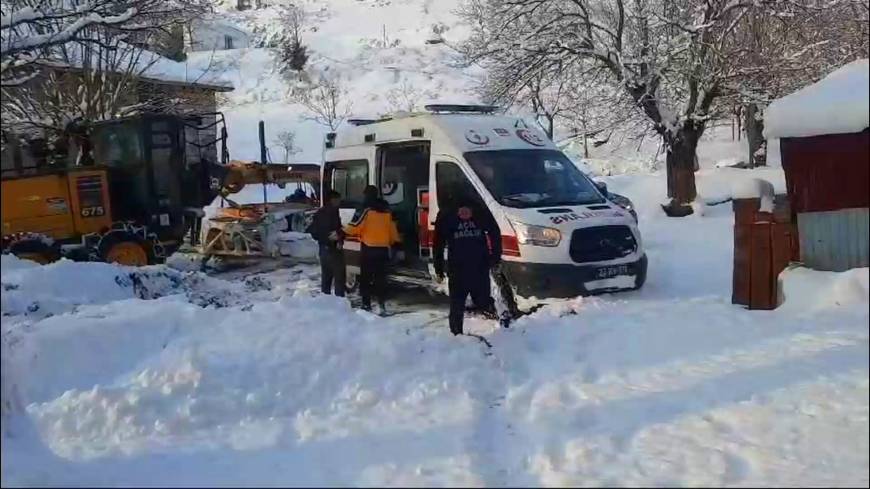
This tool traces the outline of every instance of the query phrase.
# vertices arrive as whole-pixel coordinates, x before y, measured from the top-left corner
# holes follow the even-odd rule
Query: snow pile
[[[764,134],[766,138],[801,137],[831,134],[860,132],[870,126],[870,93],[867,88],[870,84],[870,63],[866,58],[845,65],[819,81],[771,103],[765,113]]]
[[[242,451],[278,445],[288,438],[301,441],[338,439],[367,433],[422,432],[441,425],[449,425],[469,415],[470,401],[465,391],[471,372],[451,377],[442,364],[484,367],[485,358],[474,348],[456,349],[446,337],[426,338],[417,333],[384,339],[384,326],[352,311],[345,301],[323,296],[315,298],[296,297],[220,313],[165,301],[166,321],[151,326],[155,338],[165,338],[173,322],[179,327],[168,347],[152,341],[135,349],[153,355],[127,375],[112,382],[86,367],[87,359],[75,357],[80,376],[89,371],[94,386],[31,397],[36,402],[29,409],[55,452],[67,458],[86,459],[119,452],[131,455],[144,452],[163,451],[183,440],[189,449],[226,446]],[[68,334],[89,337],[111,334],[119,311],[108,311],[106,319],[67,322]],[[39,346],[67,349],[51,342]],[[389,418],[389,426],[381,426],[380,421]]]
[[[152,300],[181,293],[190,302],[203,307],[213,306],[222,307],[247,303],[246,298],[238,294],[246,291],[247,284],[225,282],[194,271],[181,271],[166,266],[126,267],[104,263],[76,262],[64,259],[51,264],[42,266],[10,255],[2,255],[2,261],[2,313],[3,317],[10,318],[10,322],[47,318],[65,313],[74,313],[83,306],[95,306],[132,299]]]
[[[312,239],[310,234],[299,232],[282,232],[278,237],[278,241],[277,245],[282,256],[290,256],[301,259],[316,260],[319,252],[317,242]]]
[[[2,255],[2,289],[2,312],[4,316],[21,315],[32,315],[43,316],[56,314],[67,311],[83,304],[102,304],[134,297],[135,293],[131,281],[123,269],[110,265],[75,262],[64,260],[45,266],[17,258],[11,255]]]
[[[787,311],[816,311],[822,309],[851,307],[865,305],[870,297],[870,268],[857,268],[842,272],[836,272],[818,271],[802,267],[788,268],[780,274],[779,279],[784,301],[780,307]]]

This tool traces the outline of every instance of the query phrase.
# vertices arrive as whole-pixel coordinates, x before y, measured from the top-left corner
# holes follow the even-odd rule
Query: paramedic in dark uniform
[[[385,313],[386,276],[392,246],[401,242],[396,225],[387,202],[379,197],[377,188],[370,185],[364,189],[364,206],[354,217],[349,225],[345,229],[345,235],[358,238],[361,244],[360,269],[360,292],[363,310],[371,310],[371,296],[375,295],[378,301],[381,315]]]
[[[345,234],[342,228],[339,212],[341,196],[338,192],[331,190],[326,192],[324,204],[314,215],[312,222],[307,230],[319,244],[319,258],[321,266],[321,289],[324,294],[329,294],[334,287],[335,296],[344,297],[346,272],[342,246]]]
[[[490,269],[500,263],[501,251],[501,241],[497,224],[489,213],[483,211],[468,198],[459,200],[458,205],[439,210],[435,224],[434,265],[437,278],[442,281],[444,274],[444,248],[448,249],[447,270],[450,302],[449,323],[451,332],[455,335],[463,334],[463,320],[466,298],[470,294],[476,307],[484,311],[495,312],[494,302],[490,290]]]

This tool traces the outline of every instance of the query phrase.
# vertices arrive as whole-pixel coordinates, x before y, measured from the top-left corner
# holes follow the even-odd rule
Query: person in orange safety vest
[[[391,253],[391,247],[401,242],[397,227],[390,210],[387,202],[379,197],[377,188],[370,185],[364,189],[364,206],[354,216],[350,224],[344,228],[347,237],[357,237],[361,243],[360,288],[363,310],[371,310],[371,296],[376,295],[381,315],[385,314],[386,273]]]

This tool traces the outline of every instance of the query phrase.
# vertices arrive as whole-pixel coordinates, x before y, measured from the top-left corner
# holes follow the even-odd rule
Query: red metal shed
[[[801,261],[813,269],[837,271],[870,266],[870,180],[870,86],[870,65],[866,59],[853,62],[837,70],[818,82],[773,102],[765,115],[765,133],[768,138],[780,138],[782,164],[791,208],[796,217]]]
[[[780,143],[783,169],[786,177],[787,190],[792,208],[796,213],[809,212],[834,211],[840,209],[870,207],[870,130],[866,129],[860,132],[845,134],[833,134],[807,137],[783,138]]]

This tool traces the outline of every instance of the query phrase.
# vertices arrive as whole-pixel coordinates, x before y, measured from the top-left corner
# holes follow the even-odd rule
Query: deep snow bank
[[[799,312],[810,312],[822,309],[859,307],[867,302],[870,295],[870,268],[857,268],[842,272],[836,272],[818,271],[803,267],[795,267],[784,270],[779,276],[779,280],[784,302],[780,307],[786,311]]]
[[[8,409],[51,394],[61,394],[64,388],[93,380],[88,375],[113,375],[112,369],[128,367],[138,358],[151,352],[150,348],[166,344],[166,337],[176,328],[181,317],[172,314],[209,307],[218,308],[245,304],[272,286],[259,278],[232,283],[218,280],[197,272],[180,272],[165,266],[134,268],[102,263],[86,263],[63,260],[44,266],[9,255],[2,255],[2,286],[3,404]],[[141,307],[142,302],[166,298],[159,307]],[[107,308],[124,314],[105,321]],[[42,321],[36,334],[32,331],[33,321]],[[59,357],[61,364],[46,360]]]
[[[86,304],[44,319],[15,313],[4,317],[4,333],[15,332],[14,365],[27,374],[19,380],[32,430],[16,427],[4,442],[3,479],[6,484],[69,485],[501,485],[653,485],[664,480],[689,485],[857,484],[867,480],[867,315],[866,270],[842,275],[852,301],[841,305],[828,301],[792,311],[750,312],[729,304],[726,297],[710,296],[719,281],[677,288],[658,265],[652,288],[629,294],[561,301],[517,322],[511,330],[489,330],[490,352],[473,338],[450,337],[442,316],[421,312],[385,320],[352,310],[342,299],[313,295],[317,279],[306,270],[280,270],[235,284],[212,278],[205,289],[225,287],[246,300],[224,305],[195,304],[183,286],[150,301],[132,296],[111,302]],[[799,279],[818,288],[833,285],[834,279],[809,271]],[[690,222],[728,230],[726,217],[715,214]],[[51,273],[13,261],[23,285],[29,273]],[[126,269],[99,266],[105,282]],[[703,248],[708,260],[719,248]],[[651,221],[659,233],[665,224]]]
[[[4,360],[4,386],[14,386],[45,444],[63,459],[86,460],[118,456],[141,456],[165,452],[209,450],[251,451],[293,443],[365,437],[413,441],[420,433],[447,428],[445,437],[461,438],[460,433],[450,434],[449,427],[468,419],[477,410],[473,384],[479,387],[488,359],[475,339],[460,345],[442,328],[431,331],[420,330],[419,319],[389,324],[369,314],[355,312],[346,301],[332,297],[312,297],[308,288],[285,291],[259,276],[238,284],[150,266],[151,272],[165,274],[171,287],[150,289],[155,295],[143,299],[115,279],[129,276],[128,268],[99,264],[80,264],[90,273],[88,293],[56,287],[40,293],[40,282],[60,283],[71,271],[69,262],[39,268],[10,257],[2,275],[4,283],[17,286],[4,314]],[[22,294],[39,303],[52,296],[55,315],[37,318],[20,306]],[[244,296],[232,303],[196,301],[192,289]],[[16,471],[33,465],[3,462],[4,483],[17,480]],[[401,445],[378,455],[385,460],[402,460]],[[167,471],[165,481],[177,480]],[[463,366],[458,373],[449,366]]]
[[[468,416],[467,373],[451,377],[442,365],[479,365],[485,360],[475,348],[456,348],[445,338],[428,338],[412,333],[384,340],[383,325],[351,310],[346,302],[323,296],[315,298],[286,298],[276,302],[218,311],[166,300],[157,311],[126,314],[122,321],[117,311],[107,310],[104,319],[66,320],[67,338],[85,338],[90,345],[106,344],[125,357],[125,365],[108,365],[105,357],[97,363],[114,372],[129,372],[118,377],[107,377],[94,370],[86,357],[70,356],[80,345],[62,346],[39,333],[35,339],[43,357],[50,351],[76,370],[76,379],[64,379],[71,390],[46,392],[45,384],[56,384],[57,375],[44,367],[28,381],[42,387],[31,386],[31,413],[53,450],[64,457],[87,458],[112,454],[163,451],[183,439],[190,449],[225,447],[241,450],[269,447],[289,438],[299,440],[341,438],[352,432],[413,432],[456,421],[452,418]],[[122,341],[121,334],[139,337],[144,327],[153,340],[137,343]],[[389,419],[389,426],[380,426],[379,419]]]
[[[211,301],[221,302],[217,296],[227,296],[230,285],[196,272],[186,273],[163,266],[152,266],[139,268],[125,267],[103,263],[78,262],[63,260],[43,266],[8,255],[2,255],[2,316],[24,316],[47,317],[69,311],[83,305],[94,305],[135,298],[144,299],[153,299],[177,293],[186,293],[194,297],[194,302],[201,301],[205,304]],[[210,297],[196,295],[206,289],[211,293]]]

